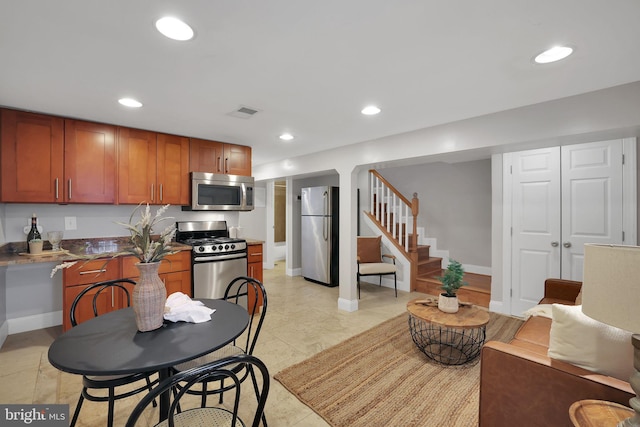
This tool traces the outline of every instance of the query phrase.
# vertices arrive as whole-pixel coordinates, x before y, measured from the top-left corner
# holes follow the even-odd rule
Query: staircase
[[[369,212],[364,212],[387,238],[411,263],[411,269],[410,290],[436,296],[441,292],[440,283],[437,279],[442,273],[442,258],[430,256],[430,245],[418,245],[417,224],[417,218],[419,210],[419,201],[415,192],[411,202],[374,170],[370,170],[370,197],[371,203]],[[464,280],[469,284],[458,290],[458,296],[461,301],[488,307],[490,300],[490,276],[470,273],[465,273]]]

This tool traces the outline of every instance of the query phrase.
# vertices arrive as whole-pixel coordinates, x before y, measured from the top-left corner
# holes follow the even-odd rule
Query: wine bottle
[[[29,242],[32,240],[37,239],[41,239],[41,235],[37,227],[37,218],[35,213],[32,214],[31,223],[31,228],[28,234],[27,239],[27,253],[29,253],[30,252],[29,247]]]

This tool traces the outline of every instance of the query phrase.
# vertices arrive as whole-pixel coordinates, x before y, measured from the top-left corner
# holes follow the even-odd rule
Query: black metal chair
[[[381,253],[381,237],[365,237],[357,236],[357,280],[358,298],[360,298],[360,278],[363,276],[370,276],[375,275],[379,276],[379,285],[381,286],[382,275],[393,275],[394,281],[395,296],[397,297],[397,279],[396,274],[397,268],[395,264],[395,256]],[[393,264],[384,262],[382,258],[388,258],[392,260]]]
[[[171,390],[175,391],[179,384],[179,390],[170,406],[167,419],[155,426],[195,427],[200,426],[246,426],[238,414],[241,401],[243,414],[247,414],[251,410],[255,409],[251,426],[258,427],[263,416],[270,385],[269,371],[262,361],[254,356],[245,354],[241,354],[223,358],[219,360],[178,373],[168,378],[141,400],[131,413],[125,427],[135,427],[137,422],[151,401],[162,393]],[[234,396],[233,405],[220,405],[200,407],[185,409],[183,398],[195,385],[220,380],[225,380],[231,383],[234,391],[230,391]],[[238,366],[251,373],[252,378],[257,378],[260,385],[255,391],[256,395],[256,404],[248,402],[249,393],[241,393],[241,385],[242,381],[238,373]]]
[[[267,311],[267,295],[263,284],[256,279],[242,276],[233,280],[227,287],[223,299],[247,307],[249,314],[249,323],[245,332],[233,342],[218,350],[198,358],[173,367],[171,371],[175,375],[193,368],[211,363],[217,360],[238,355],[252,355]],[[217,378],[212,375],[201,381],[201,387],[191,387],[185,392],[189,394],[201,396],[201,406],[205,408],[208,395],[220,394],[219,400],[222,404],[223,393],[236,387],[235,384],[224,385],[224,378]],[[245,365],[240,364],[231,368],[238,377],[239,381],[242,382],[250,375],[257,395],[258,393],[258,385],[255,377],[250,369],[246,369]],[[175,395],[182,388],[182,384],[176,383]],[[209,387],[211,383],[220,381],[220,385],[213,388]],[[262,299],[262,308],[261,311],[257,302]],[[267,425],[265,417],[262,424]]]
[[[70,426],[75,426],[84,400],[99,402],[108,402],[108,426],[113,427],[115,401],[145,391],[151,391],[153,386],[158,382],[157,378],[152,381],[150,377],[154,373],[141,373],[128,375],[110,376],[95,376],[83,375],[83,386]],[[116,297],[116,292],[119,292],[119,296],[126,297],[126,306],[130,306],[130,295],[125,283],[135,287],[136,282],[129,279],[119,279],[100,282],[88,286],[78,294],[71,305],[70,316],[71,325],[76,326],[78,322],[76,312],[80,303],[83,298],[88,298],[93,294],[92,305],[94,317],[105,313],[99,313],[99,305],[100,297],[105,298],[102,292],[107,290],[112,293],[106,297],[109,301]],[[134,383],[145,379],[145,383],[133,389],[127,388],[127,390],[116,394],[116,388]],[[90,390],[107,390],[107,396],[91,394]],[[153,403],[156,406],[155,399]]]

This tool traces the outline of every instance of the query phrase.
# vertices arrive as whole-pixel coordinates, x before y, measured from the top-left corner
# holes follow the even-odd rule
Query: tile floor
[[[279,262],[274,270],[264,270],[264,283],[268,297],[268,309],[262,331],[254,354],[264,361],[272,376],[286,367],[306,359],[316,353],[405,311],[406,302],[424,294],[399,292],[396,300],[392,289],[364,284],[358,311],[349,313],[337,309],[338,288],[330,288],[308,282],[300,277],[289,277],[284,274],[284,262]],[[81,385],[79,376],[59,372],[48,363],[47,356],[48,346],[61,331],[60,326],[8,336],[0,352],[0,383],[0,403],[69,403],[71,413],[76,404]],[[269,425],[273,427],[288,426],[312,427],[328,425],[274,380],[272,381],[266,409]],[[106,425],[106,403],[84,402],[77,426]],[[115,426],[124,425],[128,414],[139,398],[135,396],[116,403]]]

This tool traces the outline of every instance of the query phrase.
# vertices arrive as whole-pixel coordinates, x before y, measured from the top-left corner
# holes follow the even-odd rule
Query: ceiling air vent
[[[259,110],[252,108],[244,106],[242,106],[236,110],[229,113],[228,114],[228,115],[239,118],[246,119],[250,118],[255,114],[259,112]]]

